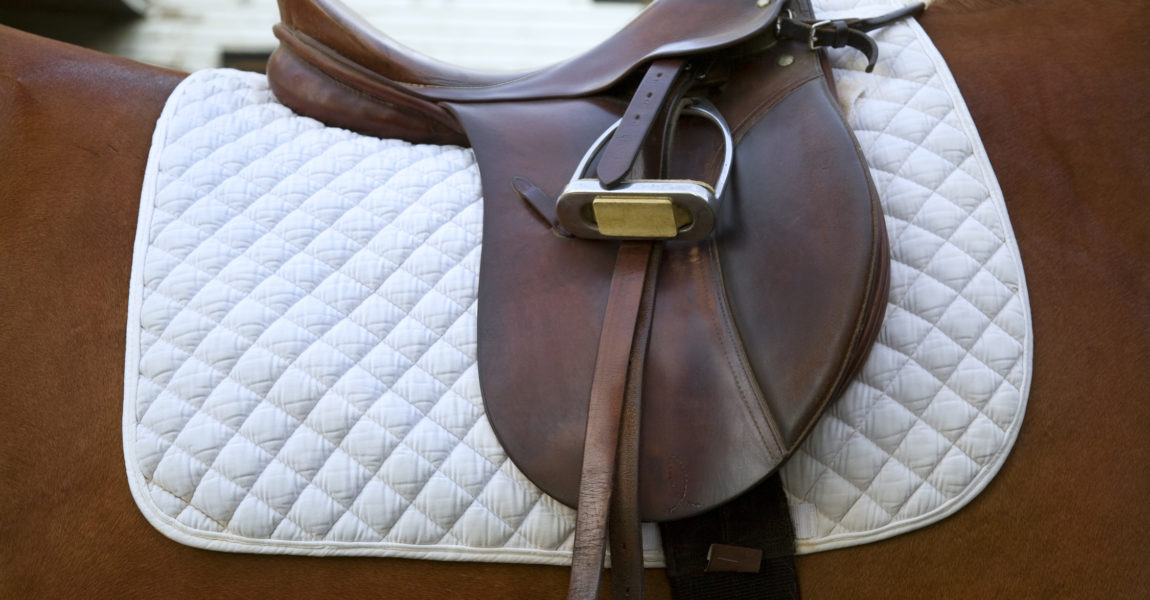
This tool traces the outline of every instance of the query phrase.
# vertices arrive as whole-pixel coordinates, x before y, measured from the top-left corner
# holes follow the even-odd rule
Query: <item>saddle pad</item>
[[[482,214],[478,175],[470,150],[368,138],[295,115],[275,101],[260,75],[213,69],[193,74],[173,92],[156,127],[142,194],[130,291],[125,368],[124,446],[131,491],[148,521],[174,540],[202,548],[248,552],[375,556],[562,564],[569,563],[575,512],[539,492],[505,457],[484,415],[476,373],[475,317]],[[863,371],[782,471],[803,553],[865,543],[930,524],[954,512],[984,488],[1005,459],[1021,425],[1030,379],[1032,331],[1021,262],[997,183],[966,108],[939,55],[917,24],[909,21],[876,33],[883,54],[873,75],[862,72],[865,61],[850,52],[832,54],[839,94],[883,200],[892,248],[891,294],[884,327]],[[890,5],[844,6],[824,3],[822,13],[878,14]],[[648,565],[663,564],[655,529],[646,529]]]

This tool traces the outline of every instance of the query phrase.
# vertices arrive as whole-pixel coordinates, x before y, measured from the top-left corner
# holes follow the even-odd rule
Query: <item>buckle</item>
[[[814,51],[823,46],[823,45],[818,44],[818,36],[820,28],[832,23],[832,21],[828,19],[817,21],[809,25],[808,46],[811,51]]]
[[[557,200],[556,211],[559,224],[576,237],[588,239],[701,240],[710,236],[714,231],[718,208],[733,162],[733,142],[729,127],[713,104],[701,98],[691,98],[679,113],[704,117],[719,128],[724,138],[724,161],[714,187],[705,182],[692,180],[648,179],[625,180],[607,189],[596,179],[586,177],[589,166],[618,128],[622,119],[607,128],[592,145],[581,160],[571,180]]]
[[[871,72],[876,64],[879,50],[876,41],[865,33],[896,21],[921,14],[925,8],[924,4],[918,3],[875,17],[862,19],[862,18],[807,20],[796,19],[789,9],[786,17],[779,16],[775,24],[776,37],[783,39],[801,40],[805,37],[808,47],[812,51],[822,48],[838,48],[849,46],[862,52],[867,56],[868,64],[865,72]]]

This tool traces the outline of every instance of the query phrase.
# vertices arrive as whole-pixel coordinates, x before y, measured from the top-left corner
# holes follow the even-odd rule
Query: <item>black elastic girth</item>
[[[794,531],[780,477],[776,474],[729,503],[696,517],[659,524],[673,596],[677,600],[731,600],[736,599],[779,600],[800,598],[794,564]],[[759,549],[763,552],[759,573],[706,572],[708,550],[713,543]]]

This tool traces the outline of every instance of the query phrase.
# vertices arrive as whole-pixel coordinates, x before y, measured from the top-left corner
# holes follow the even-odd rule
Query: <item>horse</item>
[[[798,557],[795,565],[804,597],[1142,597],[1150,586],[1150,565],[1143,556],[1150,529],[1149,493],[1150,369],[1150,212],[1143,200],[1150,187],[1150,103],[1146,103],[1147,10],[1132,3],[1102,0],[1087,6],[1067,0],[950,0],[933,5],[920,20],[947,61],[971,109],[1003,190],[1026,270],[1037,338],[1028,417],[1011,456],[991,484],[969,506],[937,524],[881,542]],[[153,126],[165,99],[184,74],[99,54],[0,26],[0,146],[6,151],[0,172],[0,392],[4,408],[0,479],[0,596],[13,598],[110,597],[221,598],[279,597],[528,598],[560,596],[567,585],[568,569],[550,566],[217,553],[178,545],[148,526],[128,492],[120,438],[126,295],[141,180]],[[645,575],[649,597],[670,597],[665,573],[649,569]]]

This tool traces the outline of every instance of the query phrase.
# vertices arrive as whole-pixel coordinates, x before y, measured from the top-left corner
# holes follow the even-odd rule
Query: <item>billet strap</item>
[[[569,600],[591,600],[598,597],[606,545],[607,523],[616,469],[616,461],[625,396],[630,392],[633,397],[639,393],[639,383],[628,386],[629,365],[645,353],[654,298],[654,277],[657,267],[656,244],[652,242],[622,242],[619,247],[600,338],[588,413],[577,513],[571,577],[568,592]],[[638,467],[628,465],[632,476]],[[628,460],[637,460],[637,435],[635,458],[628,456]],[[633,426],[637,434],[637,415]],[[641,557],[641,542],[638,548]]]

